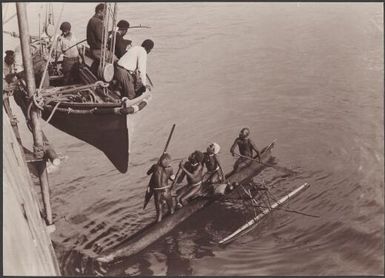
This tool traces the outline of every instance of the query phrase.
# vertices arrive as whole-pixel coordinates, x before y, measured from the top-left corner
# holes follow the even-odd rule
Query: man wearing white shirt
[[[143,42],[141,46],[134,46],[128,49],[126,53],[121,57],[117,64],[117,67],[115,75],[116,80],[119,82],[122,89],[121,96],[130,99],[135,98],[137,93],[139,94],[145,91],[146,88],[150,88],[146,84],[146,74],[147,56],[151,51],[154,46],[154,42],[148,39]]]
[[[66,85],[76,83],[79,74],[80,54],[80,45],[77,45],[78,41],[71,31],[71,24],[68,22],[63,22],[60,27],[62,34],[58,37],[57,42],[58,49],[57,50],[63,54],[62,73],[63,71],[63,83]]]

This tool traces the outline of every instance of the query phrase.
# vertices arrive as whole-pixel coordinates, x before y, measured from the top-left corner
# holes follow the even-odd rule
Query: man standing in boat
[[[5,51],[6,54],[4,58],[3,69],[3,92],[10,92],[13,88],[12,84],[17,80],[16,76],[15,63],[15,52],[11,50],[9,50]]]
[[[102,50],[103,31],[104,25],[103,20],[107,11],[107,7],[105,3],[101,3],[96,6],[94,15],[89,21],[87,25],[87,42],[90,47],[91,56],[94,60],[91,66],[91,70],[96,76],[98,68],[101,58],[102,54],[101,48]],[[112,53],[106,49],[107,59],[111,61]]]
[[[196,196],[198,196],[201,194],[203,178],[203,153],[199,151],[194,151],[189,157],[187,162],[181,161],[180,165],[179,167],[183,170],[177,181],[179,183],[181,183],[185,176],[187,181],[187,185],[177,197],[177,206],[180,208],[187,203],[186,202]]]
[[[64,76],[63,79],[63,84],[67,85],[76,83],[79,74],[80,54],[81,48],[80,44],[76,45],[78,42],[76,38],[71,31],[71,24],[68,22],[63,22],[60,27],[62,34],[58,37],[57,41],[57,45],[59,52],[63,53],[63,57],[62,70]]]
[[[173,181],[174,179],[173,170],[170,164],[171,157],[168,153],[164,153],[160,158],[159,163],[153,165],[147,173],[148,175],[152,174],[150,181],[150,186],[154,192],[154,199],[157,217],[157,222],[160,222],[162,219],[163,210],[162,212],[163,204],[166,203],[170,214],[174,214],[174,205],[172,200],[171,191],[171,185],[169,185],[169,180]]]
[[[141,46],[133,46],[128,49],[126,53],[122,56],[118,62],[117,68],[115,74],[115,78],[119,83],[122,88],[122,97],[126,97],[129,99],[133,99],[143,93],[147,89],[151,88],[146,84],[147,60],[147,55],[150,53],[154,46],[154,42],[150,39],[146,39]]]
[[[239,134],[239,137],[235,139],[234,143],[233,144],[230,149],[230,151],[233,156],[238,155],[234,152],[237,145],[241,156],[237,160],[234,165],[234,171],[237,171],[242,168],[249,166],[252,162],[252,160],[251,160],[246,157],[253,158],[253,151],[255,151],[257,157],[260,162],[260,154],[254,143],[249,137],[250,132],[249,128],[242,128],[242,129]]]
[[[117,24],[117,26],[118,30],[116,31],[115,46],[115,54],[118,59],[120,59],[126,52],[128,47],[132,47],[131,46],[132,41],[124,39],[124,35],[125,36],[130,25],[126,20],[120,20]],[[110,51],[112,51],[111,46],[112,48],[112,37],[113,39],[112,32],[109,39],[109,47]]]
[[[205,173],[208,183],[213,184],[221,182],[224,180],[224,174],[221,166],[218,159],[217,154],[218,154],[220,150],[220,146],[216,143],[212,143],[207,147],[207,151],[204,154],[203,164],[204,164],[207,170],[207,172]]]

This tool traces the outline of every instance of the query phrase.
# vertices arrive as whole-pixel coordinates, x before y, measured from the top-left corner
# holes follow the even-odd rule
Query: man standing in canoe
[[[230,149],[230,151],[233,156],[238,155],[234,152],[237,145],[239,150],[240,155],[245,157],[239,157],[237,161],[235,162],[234,167],[234,171],[237,171],[242,168],[249,166],[252,162],[253,161],[249,159],[246,157],[254,158],[253,153],[254,150],[255,152],[257,157],[260,162],[260,154],[254,143],[249,137],[250,132],[249,128],[242,128],[242,129],[239,134],[239,137],[235,139],[235,140],[233,144]]]
[[[181,208],[185,205],[187,201],[194,197],[199,195],[202,189],[203,175],[203,153],[199,151],[194,151],[189,157],[187,162],[182,160],[179,167],[183,170],[177,181],[180,184],[183,180],[185,176],[188,184],[184,189],[177,197],[177,207]]]
[[[154,192],[154,199],[157,217],[157,222],[160,222],[162,219],[163,210],[162,212],[163,204],[166,203],[170,214],[174,214],[174,207],[171,194],[171,185],[169,185],[169,180],[173,181],[175,177],[173,174],[173,170],[170,164],[171,157],[168,153],[164,153],[160,158],[159,163],[153,165],[147,173],[148,175],[152,174],[149,185]]]
[[[219,153],[220,149],[220,148],[219,144],[215,143],[211,143],[207,148],[207,150],[204,154],[204,156],[203,163],[207,170],[206,174],[205,172],[205,176],[207,179],[208,183],[213,184],[221,182],[224,180],[224,174],[221,166],[218,159],[217,154]]]

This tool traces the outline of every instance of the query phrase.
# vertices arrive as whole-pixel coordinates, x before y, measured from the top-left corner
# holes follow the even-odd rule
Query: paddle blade
[[[153,194],[153,191],[149,186],[147,190],[146,189],[144,204],[143,209],[145,209],[151,198]]]

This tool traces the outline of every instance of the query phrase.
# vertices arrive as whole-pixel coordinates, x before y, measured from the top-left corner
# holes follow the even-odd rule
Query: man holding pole
[[[162,155],[156,164],[152,165],[152,167],[147,171],[147,175],[153,174],[155,172],[157,165],[159,165],[161,162],[162,156],[166,154],[168,147],[169,144],[175,128],[175,124],[173,124],[172,128],[169,135],[163,152]],[[143,209],[145,209],[152,196],[154,192],[153,188],[151,186],[153,183],[151,179],[146,190],[144,204]]]
[[[239,137],[236,138],[233,144],[230,149],[230,151],[233,156],[238,155],[234,152],[237,145],[240,153],[238,160],[235,162],[234,167],[234,171],[238,171],[239,169],[244,168],[248,166],[252,163],[253,153],[254,150],[255,152],[257,157],[260,162],[260,154],[254,143],[249,137],[250,132],[249,128],[242,128],[242,129],[239,134]]]
[[[173,170],[170,164],[171,156],[167,153],[163,153],[160,158],[159,163],[153,165],[147,173],[148,175],[152,174],[150,181],[149,186],[154,192],[154,199],[157,217],[157,222],[160,222],[162,220],[163,210],[163,204],[166,203],[168,207],[170,214],[174,214],[174,205],[172,199],[171,193],[172,185],[169,185],[169,180],[174,181],[175,177],[173,174]]]

